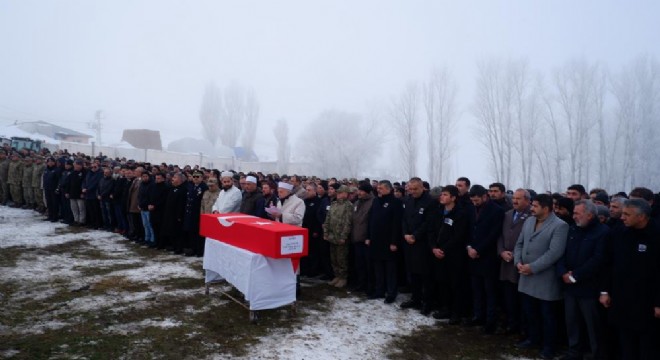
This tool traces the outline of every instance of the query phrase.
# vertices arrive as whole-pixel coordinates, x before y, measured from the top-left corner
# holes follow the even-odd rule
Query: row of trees
[[[616,71],[609,71],[603,64],[574,59],[546,73],[534,69],[524,59],[492,59],[478,63],[473,99],[459,107],[457,82],[448,68],[436,69],[423,81],[411,82],[385,106],[380,106],[367,115],[334,110],[325,110],[306,126],[295,147],[296,158],[309,163],[311,172],[320,176],[358,177],[374,173],[374,165],[381,156],[383,143],[396,142],[398,146],[394,163],[400,164],[396,172],[388,162],[388,171],[399,174],[402,179],[426,173],[431,184],[436,185],[452,182],[449,172],[457,148],[474,146],[471,139],[457,139],[456,134],[457,124],[472,123],[475,136],[487,155],[491,180],[500,181],[510,186],[559,191],[573,183],[582,183],[589,187],[600,186],[612,191],[628,190],[634,186],[647,186],[654,189],[660,188],[660,132],[656,129],[660,123],[660,63],[652,57],[643,54]],[[253,149],[259,112],[259,106],[253,91],[244,91],[234,83],[222,91],[212,83],[206,89],[200,115],[207,139],[215,144],[218,140],[233,148],[242,131],[242,146]],[[273,130],[278,146],[278,171],[285,172],[292,154],[287,120],[280,119]],[[427,160],[425,168],[418,168],[420,158]]]
[[[211,82],[206,85],[200,111],[200,120],[203,127],[203,137],[214,145],[220,144],[232,148],[236,147],[239,137],[243,147],[249,150],[253,150],[256,137],[256,133],[259,116],[259,102],[253,89],[244,90],[237,82],[232,82],[223,89]]]
[[[476,93],[472,110],[478,124],[478,137],[489,153],[492,177],[508,184],[526,187],[536,186],[547,190],[563,190],[568,184],[577,183],[603,187],[612,191],[629,190],[634,186],[646,186],[656,189],[660,187],[658,175],[660,152],[656,145],[660,139],[657,127],[660,122],[660,64],[654,58],[644,55],[636,58],[618,71],[608,71],[604,65],[583,60],[571,60],[545,76],[539,71],[533,71],[525,60],[492,60],[478,64]]]

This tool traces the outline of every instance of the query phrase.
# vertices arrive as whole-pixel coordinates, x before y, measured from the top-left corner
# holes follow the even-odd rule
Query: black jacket
[[[200,220],[201,204],[203,194],[208,188],[207,184],[203,182],[197,185],[189,181],[186,196],[185,215],[183,229],[188,232],[199,233]]]
[[[114,194],[115,180],[112,176],[106,177],[104,176],[99,183],[97,192],[97,196],[101,196],[101,200],[106,201],[111,200],[110,195]]]
[[[416,241],[411,245],[403,239],[402,244],[407,270],[413,273],[421,274],[427,271],[426,265],[431,253],[427,245],[428,219],[427,213],[433,210],[437,205],[437,200],[432,198],[425,190],[419,198],[415,198],[411,196],[405,198],[403,206],[402,227],[402,235],[413,235]]]
[[[444,252],[446,260],[455,263],[463,263],[467,260],[466,247],[469,239],[470,229],[470,217],[461,204],[457,204],[452,210],[446,213],[443,206],[436,206],[428,215],[428,246],[430,250],[439,249]]]
[[[610,233],[607,255],[608,260],[605,266],[607,270],[604,284],[601,289],[609,292],[611,299],[611,306],[610,310],[611,318],[622,330],[629,329],[641,332],[645,331],[652,326],[658,326],[658,319],[654,319],[654,307],[660,307],[660,229],[656,221],[652,220],[644,229],[636,229],[625,227],[618,228]]]
[[[73,170],[66,179],[66,183],[65,185],[66,189],[66,193],[69,194],[69,199],[81,199],[82,193],[83,183],[85,179],[85,170],[77,171]]]
[[[163,218],[162,233],[170,237],[175,237],[182,236],[183,228],[183,223],[185,215],[185,209],[187,194],[187,183],[183,183],[177,187],[173,186],[168,188]]]
[[[502,232],[502,228],[505,212],[502,208],[491,201],[487,201],[479,208],[475,208],[476,211],[472,228],[470,240],[467,244],[478,252],[479,257],[475,259],[469,259],[470,273],[476,275],[490,277],[499,277],[499,260],[497,252],[497,241]]]
[[[139,205],[141,211],[148,211],[149,199],[149,194],[150,190],[153,185],[153,181],[151,179],[147,182],[142,181],[139,186],[138,195],[138,207]]]
[[[395,253],[390,250],[390,245],[401,246],[402,236],[401,228],[403,211],[402,202],[391,193],[382,197],[378,197],[373,200],[372,206],[369,218],[369,238],[370,242],[369,249],[373,260],[380,261],[395,261]]]
[[[597,217],[587,226],[583,228],[573,225],[569,231],[564,255],[556,264],[557,277],[561,277],[569,271],[572,271],[572,276],[576,279],[576,283],[572,284],[567,284],[562,281],[566,293],[577,297],[585,297],[598,298],[602,281],[603,270],[602,267],[605,260],[605,253],[607,237],[610,229],[605,225],[600,223]]]

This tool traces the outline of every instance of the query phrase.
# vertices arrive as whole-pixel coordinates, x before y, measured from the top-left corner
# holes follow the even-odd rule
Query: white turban
[[[223,171],[220,175],[221,178],[228,177],[233,178],[233,173],[229,171]]]
[[[253,176],[247,176],[246,178],[246,182],[255,183],[255,184],[257,183],[257,179]]]
[[[288,191],[292,191],[293,187],[293,185],[288,183],[283,182],[279,182],[278,184],[278,188],[282,188],[288,190]]]

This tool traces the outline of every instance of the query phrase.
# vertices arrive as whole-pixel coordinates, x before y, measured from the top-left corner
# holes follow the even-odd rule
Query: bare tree
[[[220,134],[220,124],[223,112],[220,91],[219,87],[212,82],[210,82],[206,85],[200,110],[200,121],[202,124],[204,138],[209,141],[215,146],[219,140]]]
[[[623,68],[619,74],[612,78],[612,92],[616,101],[615,114],[617,120],[616,135],[613,145],[614,151],[621,154],[622,172],[618,177],[622,180],[617,185],[626,190],[636,186],[647,186],[653,188],[660,186],[657,169],[660,165],[659,154],[656,148],[659,138],[657,130],[657,117],[660,111],[658,107],[660,102],[660,65],[657,60],[647,55],[640,55]]]
[[[377,117],[364,117],[359,114],[346,112],[338,110],[325,110],[308,125],[298,142],[298,153],[304,159],[310,162],[314,174],[324,177],[357,177],[366,173],[379,152],[382,139],[382,131],[376,125]],[[324,129],[321,136],[310,136],[310,134],[318,133],[319,128]]]
[[[244,116],[245,114],[242,142],[242,146],[248,150],[253,150],[255,141],[259,116],[259,104],[255,93],[253,89],[250,89],[246,94]]]
[[[391,115],[394,121],[394,129],[396,132],[395,138],[399,139],[399,146],[401,166],[405,173],[405,176],[409,178],[418,175],[416,166],[418,150],[417,129],[419,120],[418,115],[419,100],[418,97],[419,90],[418,85],[412,82],[407,85],[405,90],[398,98],[394,100],[391,111]]]
[[[590,132],[597,123],[597,118],[600,111],[598,107],[601,103],[597,100],[599,85],[599,66],[595,64],[591,65],[583,60],[575,60],[567,63],[555,72],[554,77],[557,96],[558,113],[561,117],[561,121],[568,131],[566,135],[568,140],[568,157],[570,179],[571,183],[583,183],[589,186],[589,169],[591,165],[590,146]]]
[[[478,63],[477,89],[474,112],[479,122],[480,140],[488,150],[494,177],[505,184],[510,184],[513,153],[512,111],[513,85],[508,76],[506,68],[500,60],[493,60],[486,62]]]
[[[455,112],[456,102],[457,87],[456,83],[448,70],[446,68],[439,70],[434,70],[431,74],[430,79],[424,84],[423,93],[423,102],[426,119],[427,140],[428,152],[428,165],[429,183],[436,185],[447,182],[447,173],[448,161],[451,156],[452,143],[451,142],[452,138],[451,134],[456,124],[456,116]]]
[[[278,119],[276,125],[273,130],[274,135],[277,142],[277,166],[278,172],[282,173],[286,173],[290,160],[290,154],[289,133],[289,128],[286,119]]]
[[[224,112],[221,123],[220,136],[223,145],[233,148],[235,147],[240,134],[243,123],[243,119],[245,114],[245,103],[242,89],[237,82],[233,82],[225,89],[224,96]]]

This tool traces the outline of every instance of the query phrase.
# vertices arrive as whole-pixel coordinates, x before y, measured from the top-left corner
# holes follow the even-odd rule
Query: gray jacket
[[[516,243],[514,251],[514,263],[530,264],[532,275],[520,275],[518,287],[519,291],[538,299],[549,301],[562,300],[562,290],[560,278],[556,275],[554,266],[564,253],[569,226],[563,221],[551,213],[538,230],[535,232],[536,218],[531,216],[524,222],[522,231]]]

